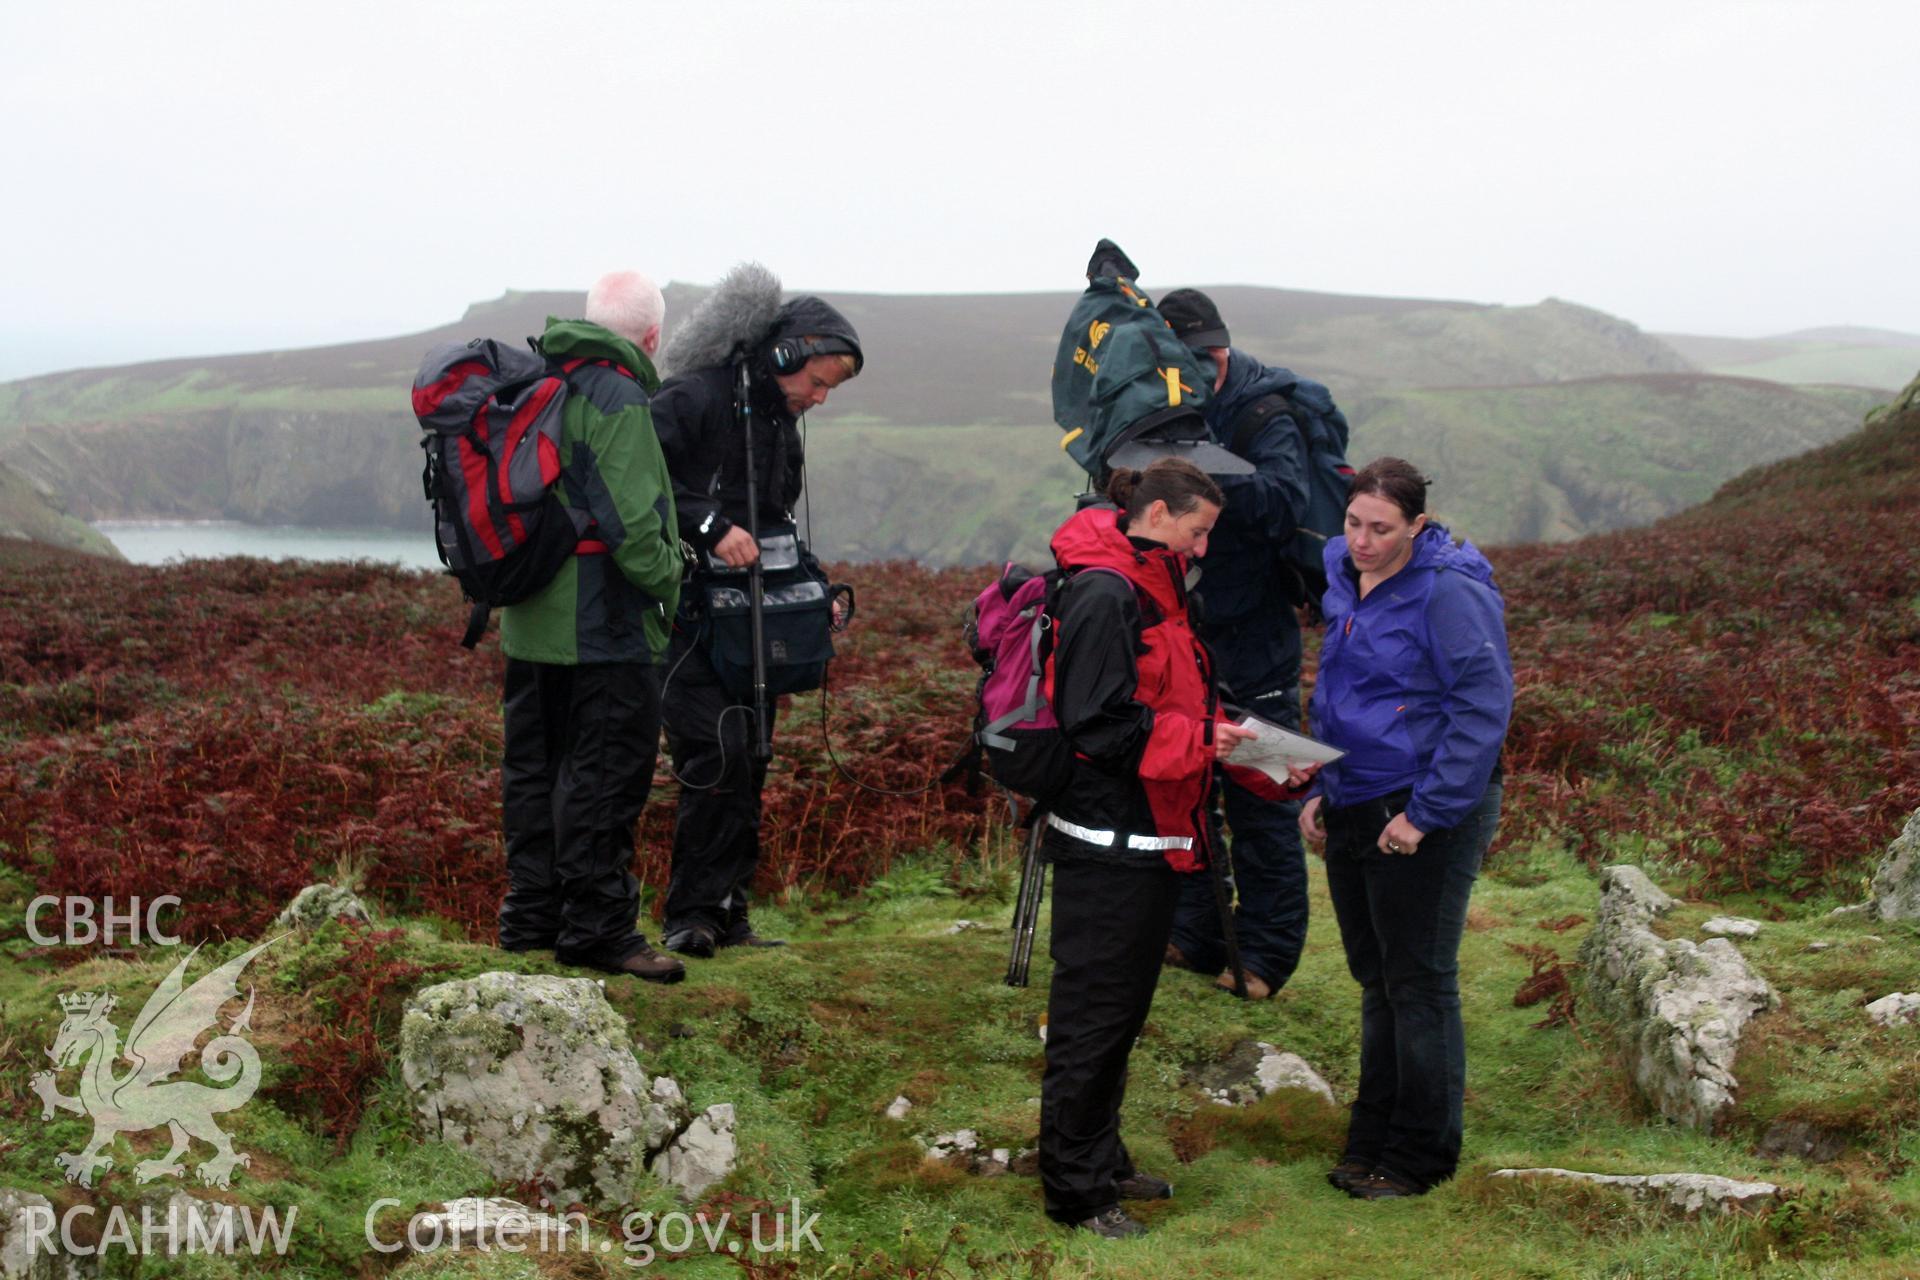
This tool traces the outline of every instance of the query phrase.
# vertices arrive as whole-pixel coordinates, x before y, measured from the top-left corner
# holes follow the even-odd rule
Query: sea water
[[[430,533],[378,528],[322,528],[281,525],[255,525],[231,521],[100,521],[93,524],[131,563],[158,564],[180,559],[214,558],[243,555],[275,560],[371,560],[436,571],[441,568]]]

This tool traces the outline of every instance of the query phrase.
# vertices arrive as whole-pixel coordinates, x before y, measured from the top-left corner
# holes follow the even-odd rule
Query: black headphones
[[[814,356],[829,354],[850,354],[858,363],[860,358],[857,349],[845,339],[829,335],[821,337],[781,337],[774,340],[768,351],[768,360],[775,373],[783,376],[798,372]]]

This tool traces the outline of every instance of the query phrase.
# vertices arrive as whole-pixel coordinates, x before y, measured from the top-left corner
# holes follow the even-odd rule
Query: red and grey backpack
[[[428,353],[412,386],[412,404],[423,431],[423,493],[434,506],[438,555],[473,606],[462,644],[473,649],[484,630],[490,608],[523,602],[545,587],[576,549],[590,521],[586,513],[563,505],[553,488],[562,471],[560,443],[569,368],[488,338],[445,344]]]

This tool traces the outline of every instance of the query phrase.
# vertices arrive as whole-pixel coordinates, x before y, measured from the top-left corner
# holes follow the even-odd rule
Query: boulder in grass
[[[1551,1168],[1497,1170],[1492,1177],[1522,1179],[1551,1178],[1616,1188],[1642,1199],[1659,1199],[1672,1208],[1691,1215],[1707,1209],[1723,1214],[1761,1203],[1778,1195],[1780,1190],[1775,1184],[1753,1181],[1741,1181],[1716,1175],[1696,1173],[1669,1173],[1646,1175],[1610,1175]]]
[[[974,1129],[961,1129],[953,1132],[938,1134],[930,1140],[922,1137],[916,1139],[926,1150],[929,1159],[950,1160],[959,1156],[970,1162],[980,1148],[979,1134]]]
[[[1206,1064],[1189,1071],[1189,1078],[1203,1089],[1212,1101],[1225,1105],[1248,1106],[1282,1088],[1300,1089],[1313,1093],[1331,1106],[1338,1105],[1332,1089],[1314,1068],[1298,1055],[1280,1050],[1270,1043],[1249,1040],[1240,1042],[1219,1062]]]
[[[100,1273],[97,1256],[74,1256],[66,1253],[59,1237],[58,1212],[50,1199],[37,1193],[11,1188],[0,1188],[0,1278],[7,1280],[89,1280]]]
[[[1746,918],[1722,916],[1718,916],[1706,921],[1701,927],[1703,932],[1718,936],[1749,938],[1756,937],[1763,927],[1762,922]]]
[[[1620,1026],[1637,1088],[1668,1120],[1708,1129],[1731,1104],[1737,1084],[1733,1071],[1742,1033],[1752,1017],[1776,1004],[1776,994],[1724,937],[1697,945],[1686,939],[1663,940],[1652,928],[1653,921],[1673,904],[1639,869],[1619,864],[1602,871],[1602,894],[1594,926],[1580,952],[1592,1003]]]
[[[311,930],[342,916],[360,923],[370,923],[370,913],[360,898],[348,888],[326,883],[317,883],[304,887],[274,921],[275,929],[293,928]]]
[[[737,1157],[734,1107],[730,1104],[715,1104],[697,1117],[657,1155],[652,1164],[653,1171],[662,1181],[679,1188],[684,1199],[692,1203],[732,1171]]]
[[[1871,905],[1875,914],[1883,920],[1920,920],[1920,812],[1915,812],[1903,830],[1891,843],[1875,871],[1872,881]]]
[[[1873,1021],[1884,1026],[1894,1026],[1912,1024],[1920,1021],[1920,992],[1910,993],[1900,993],[1896,992],[1868,1004],[1865,1009]]]
[[[685,1189],[700,1180],[687,1169],[712,1170],[721,1143],[732,1149],[732,1107],[712,1107],[696,1118],[676,1082],[664,1076],[648,1080],[630,1046],[627,1028],[594,980],[546,975],[488,973],[423,989],[410,1001],[402,1022],[400,1054],[403,1078],[413,1093],[417,1119],[426,1136],[467,1149],[498,1180],[512,1184],[535,1183],[547,1189],[550,1201],[616,1205],[630,1202],[634,1177],[648,1168]],[[658,1163],[678,1143],[684,1151],[672,1161]],[[686,1136],[704,1122],[707,1127],[690,1140]]]

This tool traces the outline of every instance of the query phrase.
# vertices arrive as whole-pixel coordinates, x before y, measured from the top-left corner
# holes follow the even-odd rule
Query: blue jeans
[[[1212,848],[1226,851],[1234,908],[1234,924],[1242,965],[1277,991],[1292,977],[1304,948],[1308,919],[1308,878],[1298,824],[1299,803],[1267,800],[1232,782],[1223,780],[1220,787],[1232,845],[1222,842],[1217,816],[1212,827]],[[1171,936],[1190,966],[1204,972],[1224,971],[1228,960],[1212,869],[1183,878]],[[1255,708],[1262,717],[1296,730],[1301,725],[1297,690],[1289,689],[1285,695],[1262,700]]]
[[[1375,842],[1389,819],[1406,807],[1408,792],[1325,812],[1327,879],[1350,971],[1362,989],[1360,1081],[1351,1112],[1344,1159],[1364,1163],[1426,1188],[1453,1175],[1461,1151],[1466,1060],[1458,980],[1458,956],[1471,889],[1498,822],[1502,787],[1496,781],[1457,827],[1427,833],[1414,855],[1380,853]]]

